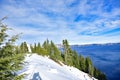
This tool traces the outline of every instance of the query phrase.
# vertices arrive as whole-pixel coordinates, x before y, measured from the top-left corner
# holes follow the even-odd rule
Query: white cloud
[[[34,3],[32,0],[20,1],[9,0],[8,2],[11,4],[9,4],[3,5],[1,10],[3,11],[0,17],[4,15],[10,15],[7,17],[9,17],[7,21],[5,21],[6,23],[17,31],[17,33],[21,33],[22,32],[24,37],[22,37],[21,41],[26,40],[29,42],[40,41],[42,41],[48,38],[55,41],[56,43],[60,43],[62,39],[68,39],[72,44],[75,43],[96,43],[100,41],[101,42],[115,42],[119,41],[118,38],[119,36],[110,37],[109,35],[103,36],[94,36],[105,31],[112,30],[112,29],[120,27],[120,20],[115,18],[119,15],[120,11],[120,8],[115,8],[110,12],[105,12],[103,9],[103,1],[99,1],[95,0],[90,2],[87,1],[89,0],[81,0],[80,2],[75,0],[59,0],[61,1],[55,0],[34,0]],[[74,22],[74,19],[79,15],[81,15],[87,17],[87,15],[96,15],[99,17],[94,20],[90,22],[86,20],[87,21],[82,20],[77,22]],[[75,7],[73,4],[73,3],[76,4]],[[74,6],[71,6],[69,5],[73,5]],[[113,19],[114,17],[114,21]],[[84,32],[84,36],[83,34]]]

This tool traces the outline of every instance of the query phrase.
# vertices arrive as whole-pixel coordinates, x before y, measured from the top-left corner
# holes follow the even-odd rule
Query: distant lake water
[[[109,80],[120,80],[120,43],[115,43],[117,44],[113,43],[115,44],[110,44],[98,45],[98,44],[79,46],[81,45],[75,45],[71,46],[72,49],[77,51],[79,55],[80,54],[84,55],[84,57],[89,56],[91,58],[94,65],[96,67],[100,70],[105,73],[108,79]]]

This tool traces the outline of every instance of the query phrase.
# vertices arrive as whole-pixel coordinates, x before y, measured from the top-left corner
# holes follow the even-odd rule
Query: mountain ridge
[[[81,71],[76,68],[72,67],[62,64],[62,66],[57,63],[56,62],[52,60],[47,57],[44,57],[39,55],[35,53],[33,54],[27,54],[25,58],[25,61],[26,63],[22,70],[21,69],[18,73],[18,75],[25,74],[27,74],[27,76],[25,76],[23,80],[28,80],[28,79],[32,80],[30,79],[35,80],[56,80],[54,79],[61,80],[98,80],[93,77],[90,77],[88,74]]]

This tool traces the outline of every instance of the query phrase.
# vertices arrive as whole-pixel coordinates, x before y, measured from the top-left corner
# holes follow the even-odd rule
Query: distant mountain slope
[[[19,76],[21,74],[25,74],[23,73],[27,74],[24,79],[25,80],[96,80],[98,79],[94,79],[93,77],[91,77],[87,74],[81,71],[76,68],[67,66],[61,63],[62,65],[62,66],[59,64],[55,62],[47,57],[45,57],[35,54],[28,54],[25,59],[25,62],[28,62],[24,65],[23,69],[18,72]]]
[[[78,48],[84,50],[84,49],[90,51],[88,50],[93,51],[91,50],[97,51],[101,50],[108,51],[110,50],[115,51],[120,51],[120,43],[108,43],[106,44],[96,44],[82,45],[71,45],[72,50],[73,49],[77,49]]]

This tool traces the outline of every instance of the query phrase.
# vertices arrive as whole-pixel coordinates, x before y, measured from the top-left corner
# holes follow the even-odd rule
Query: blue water
[[[85,56],[85,57],[88,56],[91,58],[94,65],[96,67],[106,74],[106,75],[108,79],[109,80],[120,80],[120,43],[118,44],[113,44],[97,45],[93,44],[95,45],[87,45],[81,46],[77,45],[71,46],[72,49],[77,51],[79,55],[80,54],[81,54]]]

